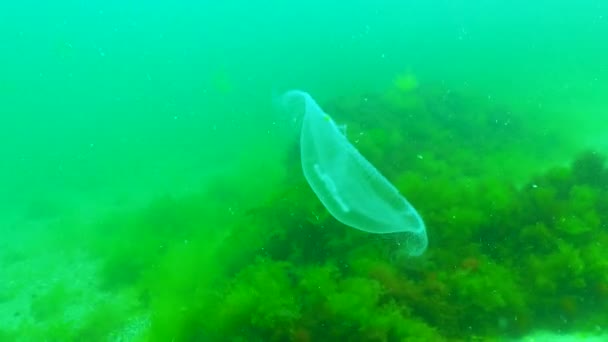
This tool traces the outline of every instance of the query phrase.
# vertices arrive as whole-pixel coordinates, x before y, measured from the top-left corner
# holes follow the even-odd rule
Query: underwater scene
[[[370,341],[608,341],[608,3],[600,0],[564,1],[365,0],[349,1],[203,1],[29,0],[1,2],[0,9],[0,341],[144,341],[263,342]]]

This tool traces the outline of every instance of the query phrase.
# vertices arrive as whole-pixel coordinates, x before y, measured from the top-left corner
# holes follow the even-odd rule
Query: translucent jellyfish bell
[[[426,250],[428,242],[424,222],[415,209],[383,175],[368,161],[359,152],[347,139],[343,132],[329,115],[325,113],[308,93],[292,89],[284,95],[284,100],[302,107],[303,117],[300,140],[301,148],[301,163],[305,178],[316,195],[332,216],[344,224],[366,232],[381,234],[390,233],[403,233],[403,245],[409,255],[420,255]]]

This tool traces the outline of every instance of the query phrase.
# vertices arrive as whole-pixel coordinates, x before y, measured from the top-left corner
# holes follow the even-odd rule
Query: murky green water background
[[[601,333],[607,322],[599,314],[608,301],[608,280],[603,274],[606,256],[608,199],[601,156],[608,154],[608,63],[608,7],[603,1],[345,1],[329,2],[239,1],[215,2],[67,1],[29,1],[1,3],[0,12],[0,341],[148,340],[153,341],[316,341],[340,338],[355,341],[518,339],[538,331]],[[297,159],[294,121],[275,107],[279,94],[294,87],[310,92],[335,119],[348,125],[347,136],[428,218],[430,244],[427,259],[402,261],[390,252],[391,239],[357,235],[331,219],[305,185]],[[559,201],[544,217],[522,214],[511,228],[508,211],[498,213],[497,203],[520,203],[524,213],[538,212],[538,207],[525,206],[515,192],[544,180],[558,191],[537,202]],[[526,275],[550,269],[580,268],[567,286],[557,273],[535,279],[537,288],[527,289],[525,295],[504,295],[526,289]],[[485,264],[497,266],[470,282],[447,275],[457,271],[476,272]],[[452,223],[447,205],[474,212],[460,224]],[[503,295],[466,306],[467,297],[498,290]],[[569,167],[586,150],[594,156],[582,161],[585,178]],[[580,219],[578,228],[563,228],[556,221]],[[527,252],[540,260],[552,260],[549,266],[516,255]],[[520,230],[537,223],[547,226],[521,236]],[[429,305],[447,305],[433,314],[420,309]],[[367,312],[349,316],[350,306],[368,308]],[[513,280],[513,288],[494,285],[505,277]],[[517,302],[530,296],[544,299],[528,305]],[[475,205],[467,199],[492,194]],[[370,317],[393,317],[369,325]],[[320,285],[336,289],[312,293]],[[438,300],[413,302],[415,296]],[[417,164],[407,158],[428,158]],[[488,223],[493,216],[506,219]]]

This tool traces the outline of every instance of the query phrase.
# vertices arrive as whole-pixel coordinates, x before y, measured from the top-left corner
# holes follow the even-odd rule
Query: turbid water
[[[607,222],[608,174],[603,159],[607,154],[608,70],[608,7],[601,1],[427,1],[282,2],[278,1],[178,2],[50,1],[3,1],[0,11],[0,341],[169,340],[182,341],[353,341],[525,339],[540,330],[567,336],[600,335],[608,323],[604,314],[608,309]],[[429,244],[424,254],[413,259],[405,253],[398,234],[372,234],[348,227],[309,186],[301,164],[300,121],[276,110],[276,98],[291,88],[308,92],[336,125],[345,125],[347,142],[424,217]],[[348,168],[336,178],[314,163],[327,191],[347,184]],[[352,198],[337,202],[336,211],[364,206]]]

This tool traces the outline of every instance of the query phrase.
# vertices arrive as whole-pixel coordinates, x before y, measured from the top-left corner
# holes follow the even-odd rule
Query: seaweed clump
[[[368,94],[338,98],[322,106],[338,120],[348,124],[348,138],[414,204],[428,224],[430,247],[422,258],[410,259],[400,252],[399,240],[389,235],[367,234],[341,225],[328,215],[301,176],[296,153],[285,160],[289,175],[266,204],[227,215],[225,203],[215,202],[209,193],[188,198],[161,200],[135,216],[119,217],[104,223],[104,239],[97,238],[90,251],[104,256],[103,288],[113,292],[129,290],[138,301],[138,313],[149,312],[151,321],[143,340],[218,341],[400,341],[405,340],[454,341],[522,336],[538,329],[589,331],[608,324],[608,171],[603,155],[595,151],[581,152],[568,166],[556,166],[538,156],[551,154],[549,141],[560,137],[537,133],[526,124],[526,117],[484,98],[419,85],[410,81],[380,94]],[[233,191],[246,187],[247,174]]]
[[[398,239],[359,232],[340,225],[325,212],[305,183],[296,173],[267,205],[251,211],[236,225],[219,250],[227,262],[223,275],[214,279],[215,296],[206,299],[199,312],[196,327],[212,338],[231,336],[232,340],[297,341],[334,340],[371,341],[488,339],[508,336],[518,337],[538,329],[589,331],[608,323],[605,313],[608,308],[608,231],[606,226],[608,209],[607,170],[602,156],[596,152],[583,152],[568,166],[537,165],[533,153],[545,153],[544,137],[526,128],[525,119],[493,104],[452,93],[438,99],[436,89],[408,89],[407,94],[397,90],[378,96],[369,95],[340,99],[328,105],[329,111],[353,114],[359,124],[349,126],[349,138],[420,208],[429,228],[431,248],[421,259],[409,259],[400,253]],[[233,251],[238,250],[241,258],[234,259]],[[459,118],[455,113],[471,113]],[[388,113],[385,117],[373,113]]]

